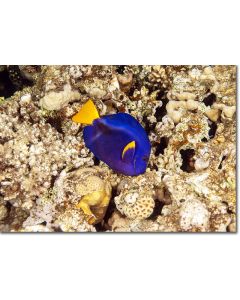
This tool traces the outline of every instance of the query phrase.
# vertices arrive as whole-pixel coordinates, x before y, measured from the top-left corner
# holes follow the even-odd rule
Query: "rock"
[[[119,74],[117,75],[118,81],[120,85],[121,90],[125,92],[128,92],[130,89],[132,85],[133,78],[133,74],[132,73],[128,73],[126,74]]]
[[[65,193],[69,190],[71,190],[71,202],[76,203],[75,207],[83,211],[90,225],[98,223],[102,221],[104,217],[111,198],[111,192],[112,190],[111,185],[108,180],[104,179],[102,175],[101,169],[97,168],[79,168],[78,170],[68,173],[65,178],[62,186],[63,190],[63,198]]]
[[[58,92],[52,91],[48,93],[40,100],[40,104],[44,109],[49,110],[59,110],[70,102],[74,100],[79,100],[80,98],[80,94],[78,91],[74,90],[72,90],[71,86],[68,84],[67,83],[64,87],[63,91]]]
[[[4,220],[7,216],[8,212],[6,207],[2,204],[0,204],[0,221]]]
[[[179,213],[180,217],[180,226],[183,231],[198,231],[205,232],[209,230],[209,219],[210,215],[207,209],[205,204],[204,204],[199,200],[195,200],[191,199],[193,200],[189,200],[183,204],[181,208]]]

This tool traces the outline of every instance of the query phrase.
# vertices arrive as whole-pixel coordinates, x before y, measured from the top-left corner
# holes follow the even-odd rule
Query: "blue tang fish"
[[[91,99],[90,98],[83,106],[77,114],[72,117],[73,121],[78,123],[87,124],[88,126],[84,127],[83,136],[86,147],[100,160],[104,162],[115,171],[122,174],[132,176],[141,174],[145,172],[150,155],[151,147],[148,137],[144,129],[136,119],[127,113],[119,113],[100,117],[96,108]]]

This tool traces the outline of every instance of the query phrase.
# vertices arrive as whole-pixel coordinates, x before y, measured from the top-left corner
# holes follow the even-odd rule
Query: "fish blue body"
[[[116,114],[104,116],[94,120],[91,126],[85,126],[83,133],[85,144],[98,159],[104,162],[111,167],[115,171],[127,175],[132,176],[141,174],[145,172],[150,155],[151,147],[148,137],[144,129],[136,119],[130,115],[125,113],[118,113]],[[122,156],[124,147],[132,141],[135,141],[135,149],[129,149],[125,155],[123,160]]]
[[[144,129],[136,119],[127,113],[119,113],[100,117],[96,107],[90,98],[81,108],[79,112],[72,117],[72,121],[83,124],[88,124],[88,126],[84,127],[83,136],[85,144],[98,159],[104,162],[115,171],[122,174],[132,176],[141,174],[145,172],[150,155],[151,147],[148,137]]]

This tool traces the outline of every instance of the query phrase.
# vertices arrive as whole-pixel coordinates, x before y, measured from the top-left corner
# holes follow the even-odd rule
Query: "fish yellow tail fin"
[[[89,99],[82,107],[79,112],[72,117],[72,121],[77,122],[75,123],[91,124],[95,119],[99,118],[99,115],[97,110],[96,107],[91,99]]]

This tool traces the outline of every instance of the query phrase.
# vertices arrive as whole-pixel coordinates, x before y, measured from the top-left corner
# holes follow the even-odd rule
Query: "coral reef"
[[[236,66],[135,66],[0,66],[0,231],[7,232],[94,232],[98,231],[117,232],[236,232],[236,186],[235,182],[236,154]],[[94,157],[85,146],[82,135],[83,126],[72,122],[71,118],[89,98],[93,100],[101,115],[123,112],[129,113],[143,125],[151,141],[152,149],[149,164],[145,174],[133,177],[116,174],[107,166]]]
[[[131,219],[145,219],[149,217],[153,212],[154,206],[155,206],[153,180],[155,179],[153,174],[149,172],[145,176],[141,175],[134,178],[125,178],[119,183],[118,188],[119,195],[115,197],[114,201],[115,201],[117,209],[124,215]]]

